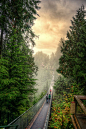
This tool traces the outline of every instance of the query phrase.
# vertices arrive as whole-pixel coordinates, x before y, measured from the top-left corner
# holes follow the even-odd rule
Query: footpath
[[[45,101],[43,105],[39,111],[34,118],[35,119],[31,122],[30,126],[27,127],[27,129],[43,129],[44,127],[44,126],[46,119],[48,111],[50,104],[50,102],[46,103],[46,99],[45,97]],[[54,75],[53,78],[51,82],[51,87],[50,85],[51,92],[53,89],[53,87],[52,87],[54,83]],[[49,95],[50,91],[49,89],[49,93],[48,93]],[[51,93],[52,95],[52,91]]]
[[[46,116],[48,111],[49,103],[47,103],[45,102],[41,111],[38,115],[36,119],[32,125],[31,128],[26,128],[29,129],[43,129],[46,118]]]

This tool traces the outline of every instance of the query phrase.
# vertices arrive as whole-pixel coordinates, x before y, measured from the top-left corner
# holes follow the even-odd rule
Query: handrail
[[[77,101],[81,107],[85,114],[86,114],[86,108],[80,99],[86,100],[86,96],[78,95],[74,95],[74,97]]]
[[[45,97],[46,95],[41,99],[34,105],[22,114],[10,123],[9,122],[8,126],[11,125],[17,124],[18,125],[18,129],[23,129],[27,127],[30,123],[31,121],[34,117],[38,111],[41,107],[45,100]],[[11,129],[11,127],[9,128]],[[13,129],[13,128],[12,127],[12,129]]]
[[[74,108],[75,111],[71,116],[72,121],[75,129],[86,129],[86,123],[85,123],[82,121],[86,119],[86,108],[82,101],[80,100],[86,100],[86,96],[84,95],[74,95],[74,103],[75,101],[74,107],[71,108]],[[81,111],[76,109],[79,109],[80,108],[83,110]],[[72,104],[72,106],[73,106],[73,105]],[[77,108],[77,107],[78,107],[79,108]],[[85,122],[86,122],[86,121],[85,120]]]
[[[77,129],[77,127],[73,117],[73,115],[71,115],[72,122],[74,126],[75,129]]]
[[[75,95],[73,96],[78,96],[79,99],[86,100],[86,96],[84,95]]]
[[[43,99],[46,95],[45,94],[43,98],[42,98],[35,104],[31,107],[18,117],[10,123],[7,125],[10,125],[16,121],[27,112],[36,105],[37,105],[37,103]]]

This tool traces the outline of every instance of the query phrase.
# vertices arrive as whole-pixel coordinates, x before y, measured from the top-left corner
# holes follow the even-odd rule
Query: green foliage
[[[63,95],[63,93],[67,92],[68,93],[73,92],[71,88],[74,83],[74,80],[71,78],[69,78],[59,77],[57,81],[55,81],[54,85],[55,93],[59,95]]]
[[[73,90],[72,83],[75,81],[71,78],[72,79],[68,78],[60,77],[58,79],[54,84],[55,93],[54,96],[52,103],[51,117],[50,118],[49,127],[50,129],[53,128],[61,129],[59,128],[68,129],[73,129],[73,125],[71,119],[70,109],[71,101],[73,101],[74,97],[73,99],[73,94],[74,88]]]
[[[73,16],[73,21],[71,21],[72,25],[71,27],[70,25],[70,32],[67,32],[67,37],[68,39],[64,41],[62,41],[62,44],[61,49],[62,55],[60,59],[59,60],[59,69],[58,67],[57,72],[61,73],[63,76],[68,78],[71,77],[75,80],[76,85],[75,88],[78,84],[80,90],[81,89],[83,88],[84,90],[83,89],[83,94],[86,94],[85,92],[86,90],[85,83],[86,85],[86,59],[85,61],[86,55],[85,49],[86,47],[86,42],[85,44],[86,38],[86,22],[84,18],[85,16],[84,9],[81,7],[77,12],[76,16],[74,18]]]
[[[36,79],[34,79],[34,75],[35,75],[37,71],[37,67],[34,62],[33,53],[32,49],[30,49],[30,45],[34,46],[35,44],[33,38],[36,37],[31,28],[33,25],[36,18],[35,15],[37,15],[37,11],[35,10],[39,9],[38,4],[41,1],[29,1],[29,2],[26,0],[20,1],[22,0],[15,1],[11,1],[1,0],[1,2],[0,4],[2,5],[0,9],[1,15],[0,20],[1,26],[0,33],[1,31],[0,48],[0,106],[0,123],[1,125],[5,125],[12,121],[13,120],[21,114],[27,109],[31,106],[30,105],[33,101],[31,102],[31,97],[34,93],[35,89]]]
[[[23,52],[22,54],[22,50],[20,50],[19,43],[17,47],[17,42],[15,47],[12,45],[11,45],[12,52],[9,51],[9,56],[6,57],[9,61],[7,68],[8,68],[8,71],[7,71],[5,70],[5,66],[1,65],[3,68],[4,69],[1,69],[2,74],[1,75],[2,78],[0,82],[1,82],[0,90],[1,92],[1,100],[3,101],[0,101],[1,105],[2,105],[3,109],[1,109],[1,114],[6,114],[10,115],[10,116],[9,120],[6,121],[7,123],[13,120],[12,119],[11,117],[14,115],[16,117],[25,111],[28,106],[28,109],[30,105],[28,96],[30,92],[33,92],[34,90],[35,81],[32,76],[34,71],[36,71],[32,69],[36,69],[35,66],[36,65],[29,65],[30,62],[28,62],[29,58],[31,58],[28,54],[28,52],[26,56]],[[11,44],[13,43],[11,39],[10,45]],[[7,116],[4,116],[4,120],[5,119]],[[31,63],[33,63],[33,60],[31,60]],[[14,38],[15,40],[15,36],[14,34]],[[3,119],[1,115],[2,121]],[[28,105],[25,104],[28,103]],[[7,73],[7,72],[8,72],[8,76]],[[4,73],[4,78],[3,76]],[[8,109],[6,108],[9,107]],[[15,113],[16,115],[13,114]],[[6,75],[6,79],[5,77]],[[3,124],[5,124],[4,122]],[[16,37],[17,39],[17,36]],[[13,46],[13,49],[12,47]],[[5,50],[6,52],[6,49]]]
[[[70,111],[71,97],[72,94],[70,94],[68,98],[66,95],[67,94],[64,94],[64,98],[63,101],[60,97],[60,99],[56,99],[58,98],[57,94],[56,97],[55,95],[52,103],[52,108],[50,120],[49,125],[49,129],[54,128],[61,129],[59,128],[68,129],[73,129],[73,127],[70,115]]]

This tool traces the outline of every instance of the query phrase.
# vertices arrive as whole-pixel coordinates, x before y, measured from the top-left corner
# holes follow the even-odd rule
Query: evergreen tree
[[[74,19],[72,21],[71,19],[72,26],[70,26],[70,30],[71,31],[67,32],[67,37],[68,39],[63,42],[63,44],[61,48],[62,55],[60,59],[59,60],[59,65],[60,65],[58,69],[57,68],[57,72],[58,72],[65,76],[66,77],[73,77],[74,81],[75,79],[75,84],[73,85],[77,85],[81,88],[84,88],[84,92],[85,90],[86,91],[85,85],[86,81],[86,51],[85,53],[86,47],[86,22],[84,18],[85,17],[84,6],[81,6],[81,7],[77,12],[76,16],[72,18]],[[86,94],[85,92],[83,93]]]
[[[22,113],[28,108],[30,107],[30,102],[29,98],[30,94],[34,92],[35,90],[34,86],[35,84],[34,74],[37,72],[37,67],[34,62],[33,53],[33,52],[30,48],[30,46],[31,42],[33,47],[35,44],[34,40],[32,39],[36,36],[33,32],[31,28],[36,17],[33,15],[37,15],[36,9],[40,9],[39,8],[37,4],[41,1],[30,0],[28,3],[28,0],[20,1],[22,0],[14,1],[9,1],[3,0],[5,1],[1,1],[1,5],[3,5],[1,9],[2,14],[1,15],[1,20],[2,18],[1,25],[1,35],[0,50],[2,57],[0,60],[0,105],[2,105],[0,108],[0,122],[2,125],[7,124],[17,117]],[[28,39],[29,37],[29,41],[28,43]],[[6,30],[5,28],[6,25]],[[7,22],[6,20],[7,18]],[[4,23],[3,21],[4,19]]]

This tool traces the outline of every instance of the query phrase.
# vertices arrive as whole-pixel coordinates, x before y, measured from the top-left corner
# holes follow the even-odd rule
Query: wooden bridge
[[[71,116],[72,122],[74,126],[75,129],[86,129],[86,96],[80,95],[74,95],[74,101],[75,102],[71,103],[71,111],[72,115]]]

